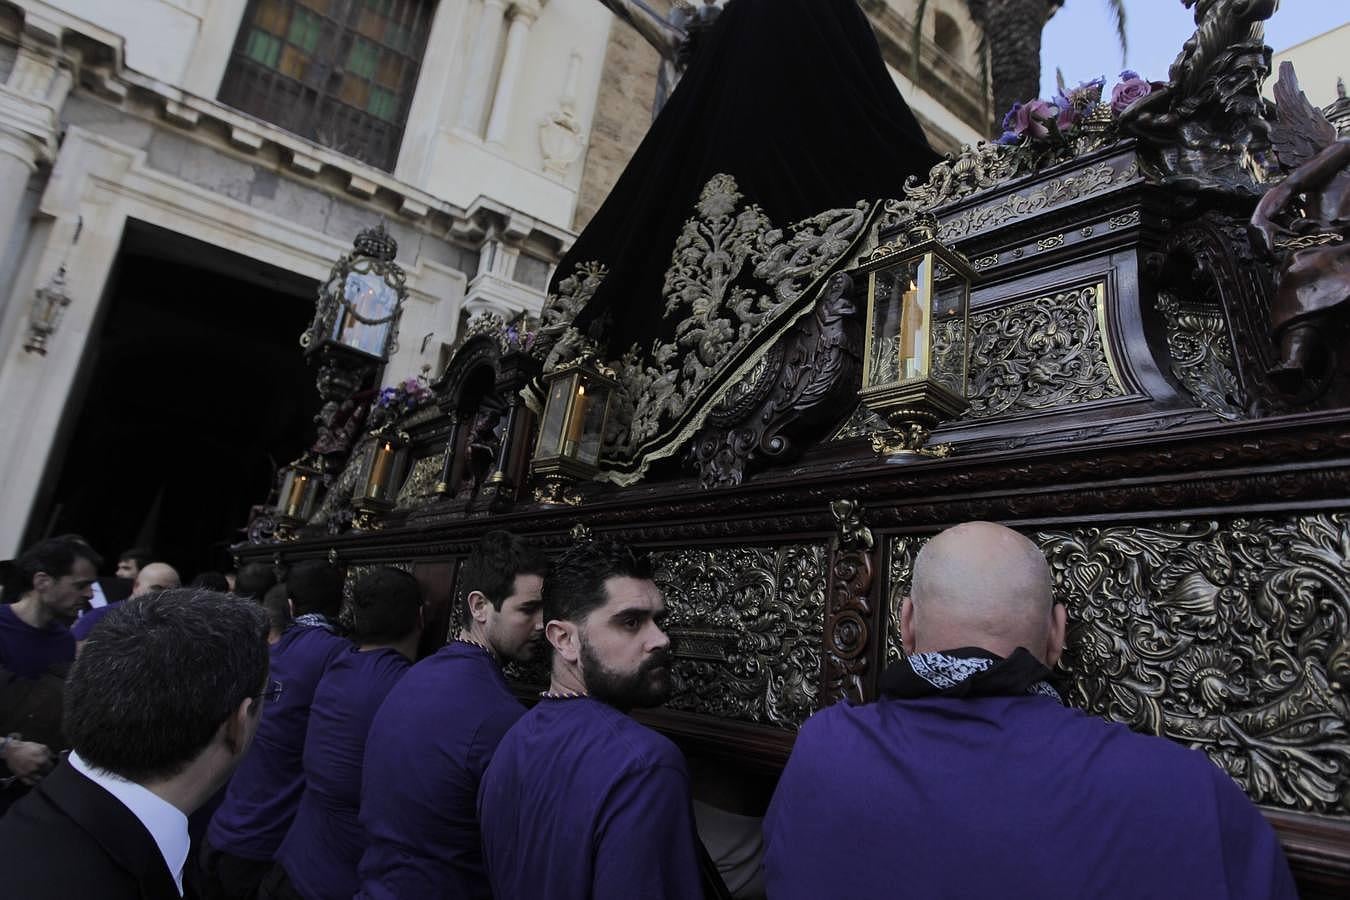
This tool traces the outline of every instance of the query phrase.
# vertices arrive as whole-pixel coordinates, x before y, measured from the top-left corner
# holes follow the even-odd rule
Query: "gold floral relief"
[[[663,551],[653,554],[657,582],[664,594],[669,615],[667,626],[673,643],[675,692],[668,707],[779,727],[796,727],[814,710],[819,686],[828,552],[824,544],[794,544],[775,547],[741,547]]]
[[[1065,659],[1069,702],[1093,713],[1203,750],[1259,803],[1300,811],[1350,817],[1350,514],[1171,522],[1149,526],[1086,527],[1029,532],[1051,562],[1058,598],[1069,606],[1070,630]],[[891,661],[899,656],[898,607],[909,586],[911,566],[924,537],[894,537],[890,544],[886,657]]]

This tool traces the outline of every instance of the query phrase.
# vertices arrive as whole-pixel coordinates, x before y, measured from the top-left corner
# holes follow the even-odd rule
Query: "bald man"
[[[1047,680],[1064,646],[1065,608],[1052,600],[1052,575],[1035,544],[1000,525],[975,521],[946,530],[929,541],[915,560],[910,595],[902,601],[900,628],[906,658],[883,673],[881,700],[863,705],[838,704],[813,715],[802,728],[765,819],[765,875],[768,898],[905,897],[1290,898],[1297,896],[1284,856],[1269,825],[1231,779],[1199,752],[1067,709]]]
[[[138,570],[133,582],[131,598],[156,591],[181,588],[181,580],[177,571],[165,562],[150,562]],[[77,654],[96,624],[119,604],[115,602],[102,607],[88,611],[72,626],[71,631],[76,640]]]

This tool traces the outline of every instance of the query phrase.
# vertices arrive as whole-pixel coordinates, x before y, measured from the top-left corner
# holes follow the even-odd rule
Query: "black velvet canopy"
[[[731,0],[711,30],[703,36],[685,75],[606,200],[559,266],[553,286],[583,262],[600,261],[610,272],[575,325],[585,333],[599,316],[609,319],[595,336],[616,357],[635,342],[646,347],[659,324],[662,284],[678,234],[710,178],[719,172],[733,176],[745,197],[780,227],[828,209],[853,206],[857,201],[899,197],[906,176],[927,171],[937,159],[884,64],[869,22],[855,0]]]

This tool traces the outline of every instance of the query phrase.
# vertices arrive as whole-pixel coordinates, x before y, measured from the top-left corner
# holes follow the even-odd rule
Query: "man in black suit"
[[[63,726],[75,751],[0,821],[0,878],[5,896],[33,900],[67,900],[71,898],[174,900],[182,895],[183,866],[189,852],[188,817],[223,785],[251,742],[264,700],[280,692],[280,686],[268,682],[268,619],[259,605],[205,590],[175,589],[133,598],[109,613],[86,643],[67,680]]]

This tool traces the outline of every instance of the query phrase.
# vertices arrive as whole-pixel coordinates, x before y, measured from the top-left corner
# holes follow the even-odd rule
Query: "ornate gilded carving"
[[[876,674],[871,664],[872,636],[875,632],[876,609],[871,599],[874,568],[872,554],[874,539],[871,530],[863,523],[859,502],[845,499],[834,501],[829,505],[838,530],[831,554],[823,644],[822,704],[847,699],[859,702],[872,698]]]
[[[1138,175],[1138,166],[1132,162],[1117,170],[1118,164],[1108,160],[1092,164],[1074,172],[1037,185],[1034,190],[1027,193],[1016,192],[989,204],[970,209],[953,218],[943,221],[939,234],[940,240],[949,244],[976,233],[991,229],[1063,204],[1104,191],[1132,180]]]
[[[1313,515],[1163,523],[1151,526],[1080,527],[1029,532],[1051,561],[1058,597],[1070,606],[1069,642],[1065,657],[1071,702],[1093,713],[1204,750],[1259,803],[1319,814],[1350,816],[1350,522],[1347,514]],[[893,624],[908,583],[909,567],[924,538],[894,537],[890,549],[889,615]],[[898,653],[898,634],[888,629],[888,657]]]
[[[833,417],[833,410],[852,396],[861,362],[857,352],[862,332],[852,297],[853,280],[843,272],[833,275],[812,316],[804,318],[785,339],[765,353],[760,364],[707,416],[707,425],[694,437],[689,454],[704,487],[725,486],[741,483],[746,467],[754,458],[780,458],[794,448],[793,426],[802,421],[811,422]]]
[[[793,544],[776,547],[740,547],[662,551],[653,554],[657,583],[663,590],[669,614],[668,629],[673,639],[675,692],[668,704],[672,708],[788,728],[798,726],[816,706],[820,675],[828,549],[822,544]]]
[[[784,229],[776,228],[756,205],[746,203],[730,175],[716,175],[709,181],[677,242],[664,282],[665,317],[674,323],[670,341],[658,340],[649,350],[633,345],[617,365],[624,390],[614,400],[606,449],[608,466],[599,477],[623,485],[638,482],[649,463],[674,453],[701,424],[700,413],[714,408],[760,363],[759,356],[810,307],[803,305],[820,291],[830,270],[848,258],[867,234],[874,212],[868,203],[825,212]]]
[[[1124,389],[1105,339],[1104,281],[1044,296],[1021,300],[992,309],[973,311],[970,317],[969,407],[962,420],[980,420],[1084,403],[1124,395]],[[887,427],[882,419],[860,406],[832,437],[831,441],[874,435]]]
[[[415,509],[435,499],[437,485],[440,479],[443,459],[441,454],[432,454],[416,460],[400,490],[395,505],[397,509]]]
[[[1236,362],[1226,319],[1220,307],[1197,301],[1186,302],[1167,291],[1159,291],[1157,305],[1166,323],[1166,338],[1170,356],[1172,373],[1199,404],[1225,419],[1237,419],[1242,417],[1248,401],[1236,372]]]
[[[1082,403],[1123,395],[1123,388],[1112,367],[1104,337],[1106,325],[1102,320],[1105,283],[1099,282],[971,314],[969,410],[966,419],[979,419]]]
[[[550,295],[541,312],[541,321],[529,353],[543,362],[543,370],[547,372],[580,356],[587,347],[588,340],[571,324],[576,316],[587,304],[601,285],[608,272],[607,267],[597,262],[586,262],[578,265],[572,273],[558,283],[557,292]]]
[[[1009,150],[1002,146],[981,141],[974,145],[964,145],[958,155],[948,154],[943,160],[931,168],[927,180],[921,183],[916,175],[909,176],[903,188],[905,200],[888,200],[884,208],[883,227],[899,224],[921,213],[931,212],[939,207],[994,186],[1012,173]]]

